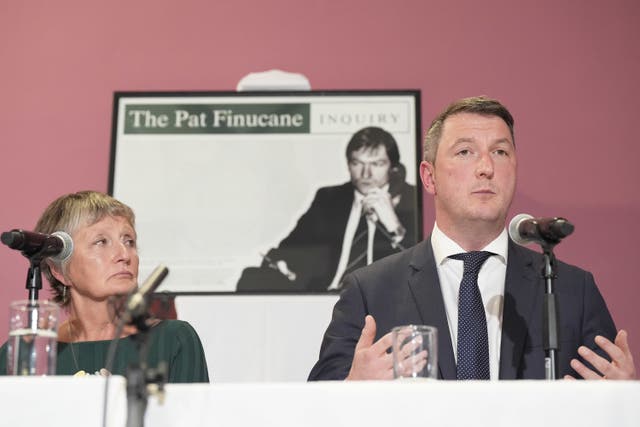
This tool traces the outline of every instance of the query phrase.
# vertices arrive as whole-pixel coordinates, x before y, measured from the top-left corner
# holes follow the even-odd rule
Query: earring
[[[63,304],[66,303],[67,299],[67,290],[68,286],[64,285],[63,284],[62,298],[62,302]]]

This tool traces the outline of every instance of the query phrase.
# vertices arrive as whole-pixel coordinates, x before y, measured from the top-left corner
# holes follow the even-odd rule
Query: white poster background
[[[233,292],[243,268],[262,264],[262,255],[277,245],[293,228],[297,220],[308,208],[319,187],[343,184],[349,180],[345,150],[351,135],[363,127],[379,126],[391,133],[398,143],[401,161],[407,169],[407,183],[416,186],[416,168],[420,154],[417,149],[416,93],[327,95],[317,96],[310,94],[261,96],[120,96],[117,108],[117,124],[112,188],[114,196],[132,207],[136,214],[140,259],[140,278],[144,278],[160,263],[169,267],[170,273],[158,291],[185,292]],[[124,134],[124,113],[126,104],[199,104],[310,103],[310,134]]]

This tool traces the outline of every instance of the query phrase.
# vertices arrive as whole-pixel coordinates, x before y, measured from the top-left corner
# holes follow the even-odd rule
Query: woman
[[[50,204],[39,219],[35,231],[48,234],[58,231],[65,231],[72,237],[74,244],[73,253],[67,261],[58,264],[47,258],[42,265],[42,270],[51,285],[52,299],[68,312],[68,319],[58,328],[58,344],[57,375],[107,374],[105,367],[108,348],[114,338],[119,320],[111,297],[128,293],[137,287],[139,258],[137,250],[134,213],[128,206],[105,194],[93,191],[83,191],[62,196]],[[207,366],[202,346],[197,333],[187,322],[176,320],[164,320],[155,323],[148,332],[149,348],[147,362],[149,367],[156,367],[161,360],[168,363],[167,382],[208,382]],[[111,371],[115,374],[124,375],[129,364],[139,361],[137,339],[140,335],[134,326],[125,326],[120,335]],[[6,350],[4,345],[0,351],[0,369],[3,373],[6,368]]]

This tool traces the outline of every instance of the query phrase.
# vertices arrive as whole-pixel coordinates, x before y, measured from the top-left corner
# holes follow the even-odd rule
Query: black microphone
[[[133,321],[138,318],[147,314],[148,302],[150,296],[160,285],[167,275],[169,271],[167,267],[159,264],[145,281],[139,288],[134,290],[128,298],[125,307],[128,321]]]
[[[533,242],[557,244],[565,237],[569,235],[574,231],[574,227],[567,219],[559,217],[547,218],[535,218],[527,214],[519,214],[512,219],[509,225],[509,234],[512,240],[518,244],[522,245],[526,245]]]
[[[26,257],[30,258],[37,255],[50,258],[56,262],[62,262],[68,259],[71,255],[73,251],[73,241],[70,235],[62,231],[56,231],[50,235],[18,229],[15,229],[1,234],[1,242],[12,249],[20,250]]]

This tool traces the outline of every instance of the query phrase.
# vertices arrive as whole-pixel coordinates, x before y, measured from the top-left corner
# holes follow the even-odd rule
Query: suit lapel
[[[337,188],[337,191],[332,196],[330,208],[333,212],[330,213],[332,220],[328,223],[334,225],[336,233],[339,237],[340,244],[341,244],[352,207],[354,199],[354,188],[351,183],[346,183]]]
[[[426,325],[435,326],[438,330],[438,357],[439,373],[442,379],[456,379],[455,363],[446,314],[437,271],[429,237],[414,247],[411,267],[414,271],[409,278],[409,286],[422,322]]]
[[[533,260],[528,251],[517,246],[509,239],[509,250],[505,286],[503,312],[499,379],[516,379],[522,362],[522,356],[527,335],[527,325],[530,324],[537,291],[536,287],[540,285],[539,278],[540,272],[536,270]]]

